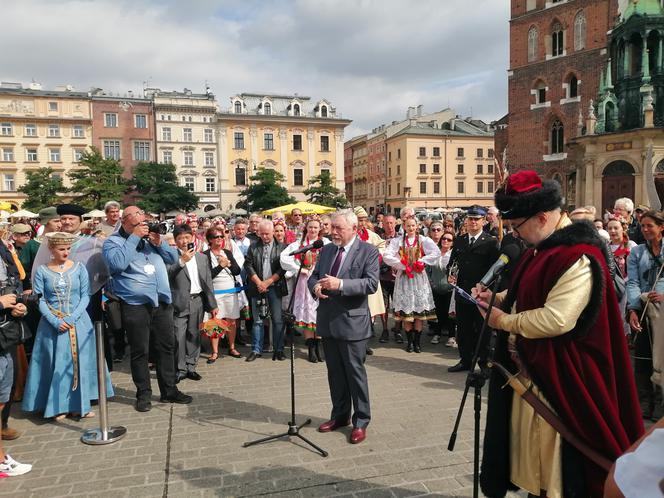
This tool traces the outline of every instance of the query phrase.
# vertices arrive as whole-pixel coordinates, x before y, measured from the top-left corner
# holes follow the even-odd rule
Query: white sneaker
[[[448,339],[445,345],[446,347],[457,348],[458,346],[455,338],[453,337],[452,337]]]
[[[25,474],[32,470],[32,465],[28,464],[23,464],[16,461],[8,454],[6,454],[4,461],[0,462],[0,474],[4,474],[7,476],[17,476]]]
[[[431,340],[430,343],[435,345],[440,343],[440,335],[434,335]]]

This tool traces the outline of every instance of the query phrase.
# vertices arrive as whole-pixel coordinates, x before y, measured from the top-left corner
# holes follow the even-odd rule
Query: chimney
[[[422,116],[423,106],[422,104],[421,104],[417,106],[417,117],[421,117]]]
[[[411,106],[409,108],[408,106],[407,114],[406,118],[409,119],[413,118],[415,114],[415,107]]]

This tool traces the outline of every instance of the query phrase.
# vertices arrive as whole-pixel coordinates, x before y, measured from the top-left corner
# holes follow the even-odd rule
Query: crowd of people
[[[108,371],[128,356],[136,393],[136,411],[148,412],[152,405],[151,368],[156,370],[161,402],[187,404],[193,399],[178,388],[182,380],[200,381],[199,360],[213,365],[227,349],[227,356],[253,362],[269,352],[273,361],[283,361],[287,337],[303,336],[309,363],[326,361],[317,328],[321,289],[312,290],[312,277],[325,286],[327,278],[315,273],[323,249],[334,240],[331,215],[305,215],[299,210],[272,213],[270,220],[255,212],[247,218],[201,218],[192,213],[161,224],[139,208],[108,201],[105,207],[106,218],[83,221],[84,209],[71,203],[43,208],[37,218],[3,225],[0,249],[0,403],[2,407],[2,440],[12,440],[20,435],[7,424],[12,400],[22,400],[22,409],[57,422],[67,417],[91,417],[98,390],[93,322],[104,322]],[[496,207],[472,206],[462,214],[422,215],[404,207],[398,215],[379,213],[373,218],[359,205],[347,220],[357,220],[356,237],[378,251],[379,275],[376,291],[367,296],[371,328],[380,343],[405,344],[406,353],[420,353],[425,329],[432,345],[458,348],[459,361],[448,369],[451,373],[469,370],[476,350],[482,370],[488,367],[489,344],[479,343],[484,311],[467,298],[503,253],[511,255],[497,292],[507,290],[521,253],[542,240],[529,240],[523,229],[534,216],[512,217]],[[613,212],[600,219],[591,205],[563,214],[565,221],[587,221],[603,244],[601,249],[619,305],[621,326],[632,347],[635,377],[644,420],[662,417],[662,390],[657,379],[664,357],[653,337],[662,316],[659,303],[664,301],[663,214],[625,198],[616,200]],[[30,471],[30,465],[17,463],[0,447],[0,474],[17,475]],[[107,374],[109,397],[114,392]],[[387,317],[395,319],[390,330]],[[374,353],[367,343],[365,354]]]

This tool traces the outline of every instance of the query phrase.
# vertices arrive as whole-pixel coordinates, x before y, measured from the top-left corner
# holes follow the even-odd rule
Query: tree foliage
[[[22,208],[33,211],[38,211],[46,207],[55,205],[59,203],[58,197],[57,193],[66,191],[61,178],[58,177],[54,178],[52,168],[48,167],[44,167],[33,171],[27,171],[26,176],[27,180],[25,184],[17,189],[28,197],[22,204]]]
[[[123,169],[119,161],[111,158],[105,159],[97,149],[92,147],[90,151],[84,152],[79,163],[80,167],[70,171],[68,175],[72,182],[72,186],[69,190],[73,195],[73,202],[89,210],[103,208],[105,203],[111,200],[121,201],[127,189],[127,181],[122,177]]]
[[[176,167],[172,164],[165,164],[154,162],[141,162],[135,167],[133,176],[129,183],[140,199],[137,204],[143,210],[154,213],[162,213],[174,210],[186,210],[194,209],[198,206],[199,198],[185,188],[177,184]]]
[[[311,177],[308,183],[308,188],[303,192],[308,197],[308,201],[317,204],[332,207],[339,209],[346,208],[349,204],[345,196],[339,189],[334,186],[334,179],[328,170],[323,170],[320,175]]]
[[[250,179],[251,183],[239,195],[242,200],[238,203],[237,207],[245,209],[249,211],[260,211],[295,202],[295,199],[289,195],[287,189],[282,186],[281,182],[285,181],[285,177],[280,173],[272,169],[260,168]]]

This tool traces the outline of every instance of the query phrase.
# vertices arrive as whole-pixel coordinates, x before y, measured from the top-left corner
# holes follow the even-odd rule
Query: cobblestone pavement
[[[472,392],[467,404],[454,453],[446,450],[463,389],[465,374],[447,374],[446,367],[456,362],[457,351],[440,345],[432,346],[426,336],[423,354],[406,353],[400,345],[372,343],[376,353],[367,360],[373,416],[366,441],[356,446],[348,443],[350,428],[322,435],[314,429],[329,417],[330,408],[325,365],[307,363],[301,337],[296,347],[296,411],[298,424],[311,417],[313,423],[301,433],[330,452],[325,459],[294,437],[243,449],[244,442],[285,431],[290,417],[289,362],[273,362],[268,354],[252,363],[226,356],[212,365],[200,364],[201,381],[183,380],[179,388],[195,398],[191,405],[161,404],[155,395],[151,412],[145,414],[134,411],[134,391],[126,359],[112,375],[116,393],[109,410],[110,424],[126,426],[128,433],[122,441],[104,446],[86,446],[79,441],[83,430],[99,425],[99,418],[55,423],[24,415],[15,406],[11,425],[25,433],[18,440],[5,442],[5,447],[17,460],[35,465],[31,474],[0,480],[0,496],[36,496],[43,497],[80,496],[112,497],[169,496],[273,496],[296,497],[346,496],[367,497],[418,496],[472,496]],[[152,391],[158,394],[155,378]],[[245,357],[248,348],[240,348]]]

